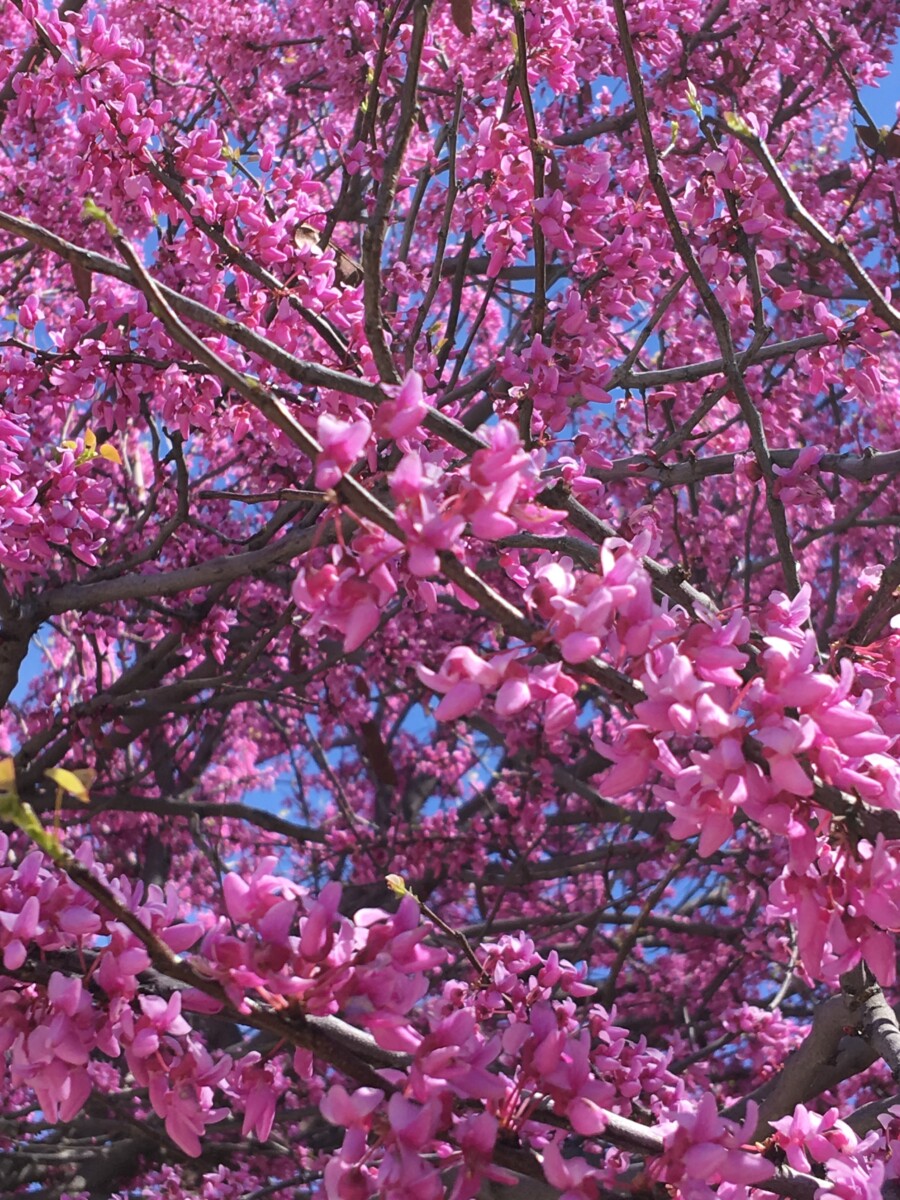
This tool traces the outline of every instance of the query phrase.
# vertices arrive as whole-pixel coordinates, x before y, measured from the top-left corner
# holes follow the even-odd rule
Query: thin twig
[[[742,127],[722,124],[734,137],[747,147],[762,166],[784,202],[786,215],[794,220],[815,241],[826,256],[839,264],[858,287],[873,311],[892,332],[900,333],[900,311],[893,306],[842,238],[835,238],[810,214],[789,184],[768,149],[757,136]]]
[[[374,207],[363,237],[364,303],[364,326],[374,360],[383,383],[397,383],[398,377],[385,335],[382,305],[382,256],[391,206],[394,200],[401,169],[416,115],[418,78],[429,13],[429,4],[424,0],[419,0],[415,8],[410,45],[407,54],[407,69],[400,96],[399,115],[393,142],[385,160]]]
[[[643,328],[634,345],[623,362],[615,369],[606,387],[607,391],[619,387],[637,386],[627,381],[632,368],[647,341],[676,298],[689,276],[687,272],[682,272],[663,296]]]
[[[743,375],[745,364],[739,361],[733,342],[728,318],[706,278],[680,222],[661,171],[655,146],[641,77],[628,24],[624,0],[614,0],[617,24],[641,134],[650,180],[677,251],[703,303],[713,328],[724,364],[724,371],[747,425],[756,459],[766,484],[766,502],[778,549],[787,590],[793,596],[799,591],[799,579],[784,507],[776,492],[777,479],[773,471],[763,422],[747,388]],[[757,330],[757,337],[764,336],[763,331]]]
[[[544,172],[547,152],[539,139],[535,112],[528,79],[527,37],[523,10],[521,4],[515,0],[513,14],[516,43],[516,63],[517,85],[523,108],[531,153],[533,182],[532,235],[535,266],[534,283],[534,296],[531,312],[531,339],[542,336],[546,315],[546,251],[544,235],[536,205],[544,198],[545,190]],[[520,436],[526,445],[531,444],[531,422],[534,402],[529,395],[523,403],[520,414]]]
[[[428,285],[406,347],[406,370],[411,369],[414,363],[417,344],[444,273],[444,256],[452,222],[453,213],[458,192],[458,185],[456,165],[457,159],[457,139],[463,93],[462,79],[458,81],[453,115],[447,130],[449,167],[447,187],[442,220],[435,244],[435,259]]]

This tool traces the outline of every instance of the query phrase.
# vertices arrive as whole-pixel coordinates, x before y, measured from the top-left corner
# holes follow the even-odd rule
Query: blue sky
[[[877,126],[893,126],[897,116],[897,106],[900,101],[900,59],[895,45],[894,60],[890,74],[882,80],[877,88],[869,87],[861,89],[860,98]],[[846,146],[849,150],[854,144],[854,134],[849,130]],[[859,119],[857,123],[863,123]]]

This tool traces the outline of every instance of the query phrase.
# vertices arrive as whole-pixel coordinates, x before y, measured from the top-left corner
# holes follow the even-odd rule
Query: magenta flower
[[[719,1116],[713,1096],[706,1092],[696,1106],[683,1102],[678,1107],[677,1115],[665,1135],[665,1153],[651,1170],[666,1182],[690,1190],[692,1195],[713,1197],[715,1193],[709,1185],[722,1182],[744,1185],[759,1184],[775,1172],[775,1166],[759,1154],[743,1149],[741,1144],[751,1136],[756,1124],[756,1105],[750,1102],[744,1123],[740,1126]]]
[[[343,421],[325,413],[318,418],[317,437],[323,451],[316,463],[316,486],[323,489],[333,487],[358,458],[368,442],[373,428],[367,419],[359,418],[354,421]]]
[[[410,371],[397,391],[396,397],[381,404],[376,411],[373,422],[376,433],[380,436],[388,436],[395,439],[406,438],[415,433],[427,411],[427,405],[424,398],[422,377],[417,371]]]

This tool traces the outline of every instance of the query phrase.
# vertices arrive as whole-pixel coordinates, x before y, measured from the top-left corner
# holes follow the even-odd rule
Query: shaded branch
[[[649,456],[640,454],[614,461],[609,467],[590,467],[586,473],[592,477],[607,482],[653,482],[665,487],[693,484],[714,476],[734,474],[737,456],[734,452],[700,457],[691,457],[673,464],[660,463]],[[875,453],[848,453],[826,454],[809,470],[865,482],[883,475],[900,475],[900,449]],[[802,450],[790,448],[775,448],[768,451],[772,464],[783,468],[793,466]]]

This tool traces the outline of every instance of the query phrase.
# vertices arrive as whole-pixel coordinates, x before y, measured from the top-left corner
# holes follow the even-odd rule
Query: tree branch
[[[654,143],[642,80],[629,30],[624,0],[614,0],[617,24],[641,134],[650,180],[678,254],[687,270],[708,314],[723,359],[724,371],[741,409],[758,463],[766,484],[766,501],[778,549],[787,589],[792,596],[799,591],[799,579],[784,507],[775,491],[776,478],[773,472],[763,422],[742,377],[746,362],[737,358],[727,317],[693,252],[679,220],[663,177]],[[758,328],[756,335],[761,340],[767,331]],[[751,345],[750,362],[757,348]]]

